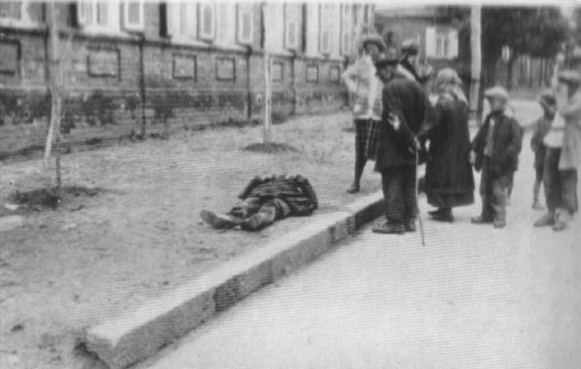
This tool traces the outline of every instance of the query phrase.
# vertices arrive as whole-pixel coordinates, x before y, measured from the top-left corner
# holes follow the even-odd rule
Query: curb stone
[[[227,309],[256,290],[275,281],[309,263],[366,224],[377,218],[383,212],[383,196],[380,190],[347,206],[345,211],[313,216],[314,221],[278,239],[270,245],[235,259],[208,273],[130,311],[89,328],[83,338],[87,350],[95,354],[112,369],[121,369],[150,357],[169,344],[195,328],[213,316]]]

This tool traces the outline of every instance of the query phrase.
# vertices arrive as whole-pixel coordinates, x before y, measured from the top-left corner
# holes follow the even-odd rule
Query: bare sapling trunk
[[[482,61],[481,48],[481,5],[473,5],[471,12],[471,73],[470,108],[470,113],[476,116],[478,115],[479,105]]]
[[[271,82],[272,84],[271,71],[271,58],[269,54],[265,52],[264,57],[265,86],[264,113],[264,121],[263,142],[266,147],[270,147],[272,140],[272,103],[271,99],[272,95]]]

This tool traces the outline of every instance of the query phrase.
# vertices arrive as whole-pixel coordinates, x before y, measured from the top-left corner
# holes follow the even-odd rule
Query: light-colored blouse
[[[382,116],[382,91],[383,85],[377,76],[376,69],[370,56],[366,55],[358,60],[343,73],[343,79],[349,91],[356,95],[353,111],[354,119],[363,120],[370,119],[380,121]]]

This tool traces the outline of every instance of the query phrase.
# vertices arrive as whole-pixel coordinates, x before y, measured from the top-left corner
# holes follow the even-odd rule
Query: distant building
[[[470,82],[470,55],[469,32],[462,33],[451,24],[443,23],[437,19],[434,7],[428,6],[405,7],[375,9],[375,27],[392,46],[399,48],[403,40],[410,39],[416,39],[420,46],[419,59],[433,66],[435,70],[445,67],[451,67],[457,70],[462,79]]]
[[[362,3],[353,4],[216,2],[188,2],[108,1],[84,0],[70,3],[56,2],[61,43],[63,47],[61,64],[66,70],[66,85],[68,93],[62,127],[66,146],[94,143],[136,135],[145,127],[147,133],[159,131],[166,120],[172,129],[231,121],[241,121],[261,118],[264,98],[264,52],[272,54],[273,112],[284,115],[311,112],[333,111],[345,105],[346,99],[340,76],[346,64],[356,56],[358,35],[373,24],[374,6]],[[43,146],[50,108],[47,86],[49,42],[46,21],[47,5],[41,2],[3,0],[0,4],[0,158],[37,149]]]

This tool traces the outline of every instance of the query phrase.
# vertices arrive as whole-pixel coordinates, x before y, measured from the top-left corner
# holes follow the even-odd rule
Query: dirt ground
[[[73,197],[53,210],[26,213],[24,226],[0,234],[0,368],[11,368],[89,368],[94,364],[73,350],[84,329],[197,276],[242,253],[264,246],[276,237],[314,218],[289,218],[258,233],[246,233],[240,230],[216,231],[201,222],[198,214],[203,208],[226,212],[236,200],[236,196],[254,175],[301,174],[310,180],[318,194],[321,213],[339,210],[359,196],[345,193],[353,176],[354,138],[348,111],[329,116],[300,118],[273,127],[274,142],[289,144],[298,150],[267,153],[243,149],[262,140],[262,127],[225,128],[176,134],[169,141],[151,140],[63,156],[63,185],[101,189],[98,195]],[[0,197],[4,205],[11,193],[42,187],[46,180],[41,174],[41,158],[31,160],[0,164]],[[363,178],[361,196],[380,190],[380,178],[369,163]]]

